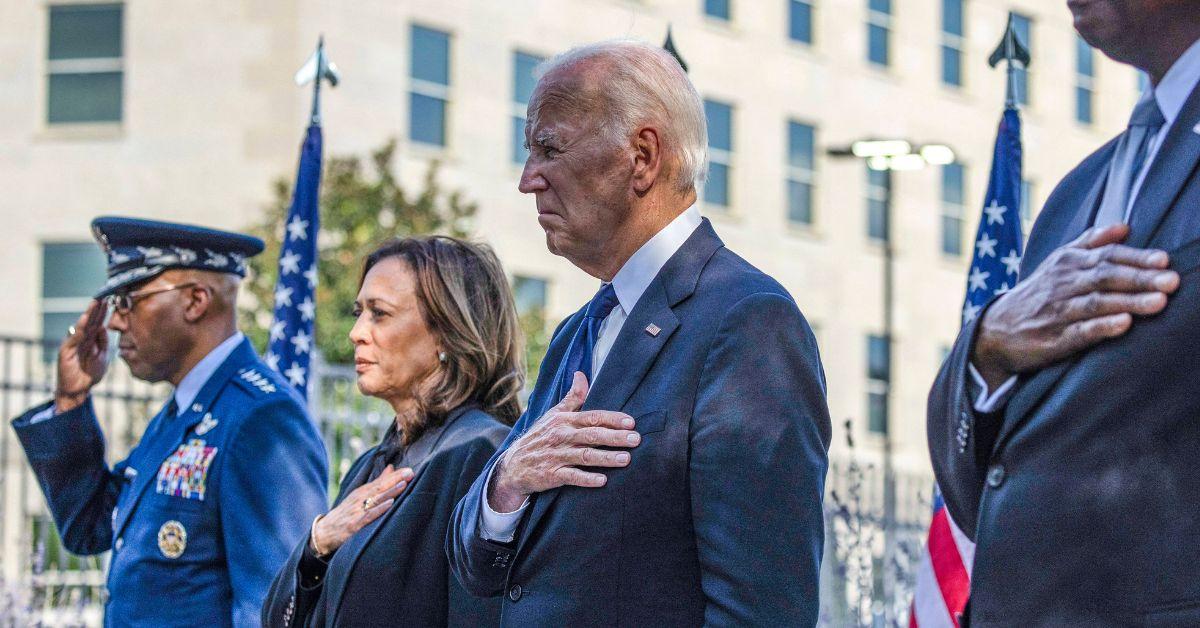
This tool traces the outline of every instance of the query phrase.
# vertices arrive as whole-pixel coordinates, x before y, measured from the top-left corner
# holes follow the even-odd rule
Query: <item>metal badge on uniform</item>
[[[194,429],[196,436],[202,436],[208,432],[217,425],[219,421],[213,417],[211,413],[206,413],[201,421]]]
[[[162,463],[157,476],[156,493],[189,499],[196,499],[203,501],[205,495],[207,472],[217,452],[217,448],[207,446],[205,441],[200,439],[192,439],[180,445],[175,452]]]
[[[158,532],[158,546],[161,552],[165,557],[173,559],[180,557],[186,548],[187,538],[187,532],[183,525],[178,521],[174,520],[169,520],[162,525]]]
[[[661,328],[656,325],[652,323],[647,326],[645,330],[650,336],[655,337],[661,332]]]

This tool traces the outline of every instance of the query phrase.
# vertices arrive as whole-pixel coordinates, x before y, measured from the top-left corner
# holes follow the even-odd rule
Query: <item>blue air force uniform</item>
[[[276,571],[307,532],[313,517],[327,509],[325,449],[299,395],[257,356],[248,340],[239,332],[214,349],[187,374],[126,459],[110,469],[105,461],[105,441],[90,399],[76,409],[56,415],[51,403],[35,407],[12,422],[49,505],[66,549],[79,555],[111,551],[105,621],[107,626],[257,626],[261,605]],[[109,282],[98,297],[147,279],[168,268],[199,267],[242,274],[244,256],[257,253],[263,247],[257,239],[185,226],[123,219],[98,219],[93,225],[110,258]],[[127,247],[138,232],[143,239]]]

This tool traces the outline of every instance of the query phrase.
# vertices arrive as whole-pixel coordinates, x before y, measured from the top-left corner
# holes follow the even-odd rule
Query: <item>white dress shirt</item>
[[[1156,99],[1165,121],[1160,130],[1148,141],[1146,159],[1132,186],[1123,222],[1128,223],[1132,209],[1147,175],[1167,135],[1190,95],[1200,83],[1200,40],[1196,40],[1171,67],[1160,82],[1143,93],[1138,102],[1151,98]],[[989,392],[986,383],[973,364],[969,364],[969,371],[978,392],[973,403],[977,412],[992,412],[1007,402],[1017,378],[1013,375],[993,392]]]
[[[182,414],[216,370],[229,356],[243,340],[245,336],[238,330],[235,334],[218,345],[188,372],[176,388],[173,395],[177,406],[176,416]],[[52,418],[58,414],[53,405],[30,418],[30,424],[46,420]]]
[[[619,303],[601,323],[597,340],[592,353],[591,382],[595,381],[613,346],[625,321],[647,288],[670,258],[675,254],[701,223],[700,210],[694,205],[686,210],[639,248],[625,263],[613,278],[612,283]],[[491,473],[485,484],[482,499],[480,531],[485,539],[503,542],[511,542],[528,500],[512,513],[499,513],[492,509],[487,500],[488,488]]]

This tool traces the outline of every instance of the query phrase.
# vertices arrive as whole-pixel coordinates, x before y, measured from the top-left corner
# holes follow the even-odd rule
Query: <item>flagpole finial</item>
[[[1010,11],[1005,31],[999,44],[989,57],[988,62],[990,66],[994,68],[1003,61],[1007,64],[1006,108],[1015,108],[1017,104],[1015,62],[1021,63],[1021,68],[1028,68],[1031,62],[1031,56],[1025,43],[1021,41],[1014,24],[1014,15]]]
[[[297,72],[294,79],[297,84],[302,86],[310,81],[313,81],[313,98],[310,122],[314,125],[320,125],[320,89],[323,81],[328,81],[331,87],[336,87],[340,81],[340,72],[335,64],[327,59],[324,49],[324,38],[322,33],[319,37],[316,49],[303,66]]]
[[[688,66],[678,51],[673,40],[672,29],[671,24],[668,22],[666,38],[662,47],[675,58],[685,73],[688,73]]]

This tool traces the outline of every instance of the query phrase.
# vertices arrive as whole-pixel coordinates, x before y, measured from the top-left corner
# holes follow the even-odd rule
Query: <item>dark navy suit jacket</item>
[[[510,429],[482,410],[465,406],[452,413],[444,425],[428,430],[406,450],[398,466],[414,468],[415,476],[389,511],[362,529],[332,555],[319,579],[314,579],[301,568],[309,538],[306,534],[276,577],[263,609],[263,625],[271,628],[293,626],[451,626],[474,627],[496,623],[499,616],[499,601],[482,599],[469,595],[450,573],[444,551],[445,531],[453,509]],[[362,454],[345,475],[337,502],[368,480],[375,447]],[[320,560],[308,555],[309,563]]]
[[[1129,246],[1166,249],[1183,282],[1160,315],[1136,319],[1128,334],[1021,378],[1007,405],[989,416],[975,413],[966,391],[967,367],[977,324],[964,327],[928,398],[928,434],[934,469],[952,517],[977,543],[971,593],[971,626],[1056,625],[1200,625],[1200,485],[1200,256],[1200,116],[1200,88],[1192,93],[1152,164],[1132,211]],[[1094,221],[1116,140],[1087,158],[1054,190],[1032,231],[1021,270],[1022,279],[1034,271],[1053,250],[1077,237]],[[968,444],[960,451],[955,435],[961,424],[969,430]]]
[[[609,480],[603,488],[564,487],[535,495],[510,545],[485,541],[479,532],[482,489],[495,456],[456,509],[446,544],[453,570],[469,591],[482,596],[503,596],[501,626],[586,626],[814,625],[818,608],[818,574],[823,542],[822,502],[830,429],[823,374],[814,337],[792,298],[777,282],[727,250],[706,219],[661,270],[628,316],[590,392],[583,409],[619,410],[634,416],[643,439],[627,468],[604,471]],[[582,310],[565,321],[555,333],[531,398],[530,407],[546,407],[557,366],[582,318]],[[522,416],[497,456],[538,417]]]
[[[272,577],[317,514],[326,509],[326,457],[320,436],[294,389],[257,357],[248,339],[243,341],[205,383],[191,405],[176,417],[160,410],[127,458],[111,469],[106,464],[104,439],[90,400],[79,408],[33,424],[28,420],[48,406],[38,406],[12,422],[47,500],[66,549],[77,554],[96,554],[111,549],[104,623],[109,626],[255,626]]]

